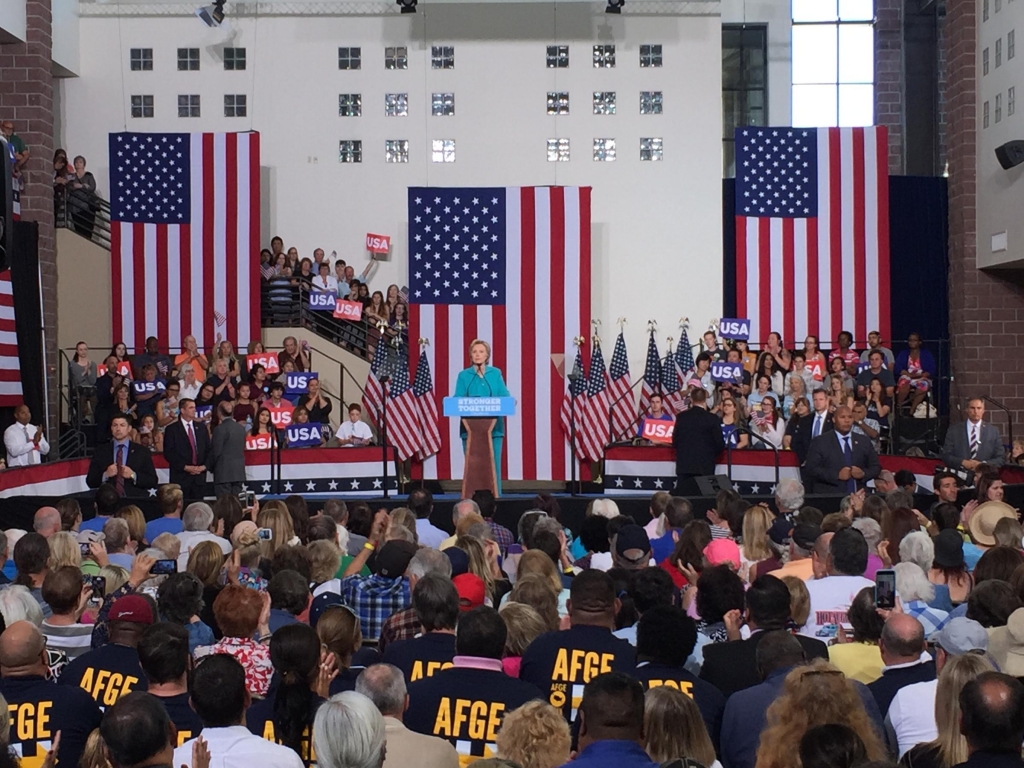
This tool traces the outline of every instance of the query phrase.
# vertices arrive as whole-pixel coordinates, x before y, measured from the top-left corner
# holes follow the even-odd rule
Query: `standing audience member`
[[[168,622],[158,622],[146,628],[137,646],[139,662],[148,682],[148,693],[160,702],[177,731],[177,740],[173,746],[178,746],[199,735],[203,727],[202,721],[189,704],[188,677],[192,667],[188,633],[179,625]]]
[[[185,498],[194,499],[202,499],[205,495],[208,456],[210,451],[210,437],[206,427],[196,420],[196,402],[183,397],[180,401],[180,410],[179,419],[166,427],[164,435],[164,454],[170,469],[170,481],[179,485],[182,489]]]
[[[27,405],[20,405],[15,408],[14,414],[15,422],[4,431],[4,442],[7,453],[7,467],[30,466],[40,464],[43,456],[49,455],[49,445],[44,435],[42,426],[35,426],[31,424],[31,413]]]

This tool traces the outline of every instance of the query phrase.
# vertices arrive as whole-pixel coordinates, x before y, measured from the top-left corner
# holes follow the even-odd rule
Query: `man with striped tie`
[[[996,467],[1002,466],[1005,462],[1005,450],[997,428],[984,422],[985,406],[982,397],[974,397],[968,401],[966,411],[968,419],[962,426],[950,426],[947,432],[943,448],[943,460],[949,466],[955,469],[963,468],[971,472],[981,463]]]

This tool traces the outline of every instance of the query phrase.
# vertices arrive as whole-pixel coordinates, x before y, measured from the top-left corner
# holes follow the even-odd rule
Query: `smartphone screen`
[[[259,540],[270,541],[273,539],[273,530],[269,528],[261,528],[257,530],[257,536]]]
[[[883,569],[876,572],[875,587],[875,602],[877,608],[886,609],[891,609],[896,607],[896,575],[894,570],[890,569]]]
[[[173,559],[164,559],[156,561],[151,569],[151,575],[165,575],[177,573],[177,561]]]

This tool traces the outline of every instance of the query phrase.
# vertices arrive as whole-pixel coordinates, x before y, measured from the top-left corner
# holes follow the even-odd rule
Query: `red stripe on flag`
[[[782,218],[782,255],[783,267],[782,286],[783,338],[792,340],[795,333],[796,298],[795,293],[795,220],[791,218]]]
[[[167,239],[168,231],[166,227],[157,226],[156,231],[156,286],[168,286],[168,243]],[[164,290],[156,290],[157,308],[157,325],[156,334],[162,345],[167,343],[169,328],[169,321],[168,292]],[[151,301],[151,296],[146,298]]]
[[[883,339],[890,339],[890,258],[889,235],[889,187],[888,164],[888,135],[886,126],[876,126],[877,200],[878,231],[870,234],[872,238],[877,238],[878,246],[879,317],[877,330],[881,333]]]
[[[815,216],[806,220],[807,270],[807,333],[817,334],[820,321],[819,290],[819,241],[818,220]],[[798,341],[794,338],[792,341],[795,347]]]
[[[421,305],[417,304],[410,304],[408,310],[408,326],[409,339],[417,339],[421,337],[420,326],[420,313]],[[415,458],[410,462],[410,478],[414,480],[420,480],[424,477],[422,460]],[[410,371],[413,378],[418,367],[418,355],[415,360],[410,360]]]
[[[214,308],[226,315],[226,324],[222,330],[224,338],[234,342],[239,338],[237,290],[239,273],[238,228],[239,220],[236,214],[238,207],[238,135],[230,132],[226,137],[226,199],[225,223],[226,235],[226,306]],[[242,273],[253,273],[251,266]]]
[[[564,294],[565,252],[565,209],[564,188],[552,186],[549,190],[550,240],[551,250],[549,276],[550,290],[548,306],[556,309],[551,313],[550,336],[550,350],[554,352],[564,348],[567,330],[566,323],[567,319],[558,308],[562,305],[562,298]],[[550,415],[551,433],[551,464],[553,477],[566,477],[565,454],[562,441],[555,439],[560,427],[560,419],[557,410],[552,406]],[[558,403],[562,398],[565,386],[564,380],[550,363],[541,362],[548,376],[551,404]],[[583,324],[583,332],[585,336],[587,326]]]
[[[192,284],[191,267],[191,225],[186,224],[179,226],[180,275],[180,312],[181,322],[180,329],[181,341],[180,346],[184,347],[184,336],[193,334],[195,329],[191,328],[192,293],[190,289]]]
[[[468,362],[470,344],[478,338],[477,324],[478,320],[478,307],[474,306],[468,306],[461,309],[463,320],[463,341],[462,348],[465,352]],[[493,352],[493,346],[491,340],[485,340],[492,345]],[[453,310],[457,312],[461,310]]]
[[[521,193],[521,297],[535,295],[537,274],[536,263],[536,235],[535,231],[536,217],[535,188],[522,188]],[[537,451],[544,448],[537,445],[536,423],[537,415],[535,398],[523,396],[520,400],[523,429],[522,442],[524,447],[522,460],[524,478],[537,478]],[[522,381],[525,389],[530,386],[540,387],[542,383],[537,380],[536,342],[537,324],[532,307],[524,307],[522,315],[521,359],[522,363]],[[551,438],[553,443],[558,432],[554,431]],[[560,308],[560,302],[551,306]],[[561,396],[554,402],[561,403]]]
[[[217,214],[215,202],[214,134],[206,133],[202,135],[203,214],[202,252],[203,305],[201,311],[203,340],[200,344],[200,350],[211,347],[215,338],[213,313],[215,289],[214,268],[213,262],[215,258],[215,218]]]
[[[864,128],[854,128],[852,133],[853,141],[853,202],[854,296],[854,308],[855,326],[849,329],[859,343],[867,340],[867,293],[866,238],[868,234],[865,229],[866,214],[865,205],[865,143]]]
[[[505,374],[506,382],[508,378],[507,321],[505,305],[493,305],[492,310],[492,324],[494,365]],[[509,475],[508,464],[509,451],[506,443],[503,448],[501,456],[501,476],[506,479]],[[506,419],[506,435],[508,432],[508,419]]]
[[[761,330],[762,336],[771,329],[771,307],[773,299],[771,274],[771,219],[767,217],[761,217],[758,221],[758,264],[759,286],[759,309],[758,326]]]
[[[747,318],[747,260],[748,256],[746,236],[747,226],[747,218],[742,216],[736,216],[735,222],[736,250],[735,264],[736,280],[736,295],[737,315],[741,318]],[[759,329],[762,339],[767,338],[763,329]]]
[[[150,285],[146,278],[145,225],[140,223],[132,224],[133,231],[133,278],[135,286],[144,289]],[[128,341],[128,353],[136,353],[142,350],[146,332],[145,308],[140,302],[134,306],[134,339]],[[130,300],[135,301],[134,297]]]
[[[123,284],[122,265],[122,255],[121,250],[122,244],[121,229],[123,225],[115,220],[111,225],[111,297],[112,319],[112,344],[124,337],[124,332],[122,310],[124,298],[122,291]]]
[[[248,247],[251,266],[259,263],[258,255],[260,248],[260,206],[261,198],[260,133],[252,132],[248,134],[249,140],[249,200],[250,210],[249,223],[250,227]],[[260,339],[260,277],[257,269],[250,268],[245,270],[249,277],[249,327],[243,330],[248,331],[249,341]]]
[[[843,216],[841,144],[840,128],[828,128],[829,155],[826,160],[829,164],[830,193],[829,197],[830,207],[830,230],[831,298],[830,315],[831,323],[828,333],[828,338],[832,338],[842,329],[843,305],[843,252],[842,229]]]
[[[448,335],[448,305],[438,304],[423,308],[425,312],[434,311],[434,343],[438,364],[433,372],[435,376],[435,390],[445,396],[453,392],[452,379],[454,375],[453,362],[461,356],[455,349],[456,358],[452,357],[453,350],[450,349],[450,339]],[[451,453],[456,447],[448,445],[448,441],[442,439],[442,448],[437,455],[437,476],[441,479],[452,479],[452,470]],[[447,423],[443,426],[442,433],[451,427]],[[461,451],[461,444],[456,448]]]
[[[591,241],[590,224],[591,202],[591,188],[582,186],[579,190],[579,221],[570,223],[579,228],[580,245],[579,280],[580,286],[591,286]],[[608,436],[607,389],[595,406],[595,436],[593,441],[595,446],[594,459],[600,460]],[[584,289],[580,291],[580,327],[590,330],[590,322],[592,318],[591,295],[589,290]],[[558,281],[564,286],[566,282],[566,268],[564,265]],[[607,373],[605,385],[607,388]],[[592,363],[588,360],[588,366]]]

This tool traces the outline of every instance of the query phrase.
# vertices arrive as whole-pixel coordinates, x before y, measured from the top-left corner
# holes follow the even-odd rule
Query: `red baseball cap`
[[[154,617],[151,605],[145,598],[139,595],[129,594],[118,599],[113,603],[108,616],[108,621],[119,621],[149,625],[154,623]]]
[[[479,576],[469,573],[465,573],[457,576],[452,579],[460,598],[460,611],[466,612],[485,604],[486,590],[485,583]]]

